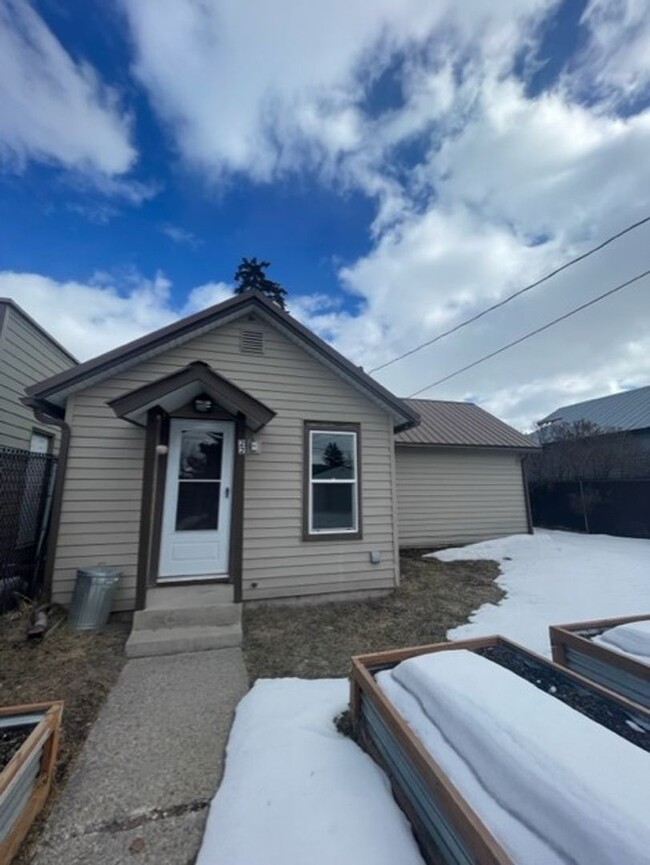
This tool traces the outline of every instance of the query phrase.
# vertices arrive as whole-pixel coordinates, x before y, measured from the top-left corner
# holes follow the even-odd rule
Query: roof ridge
[[[414,409],[366,373],[315,333],[257,290],[251,290],[233,296],[223,301],[113,349],[72,368],[26,388],[26,395],[45,402],[63,392],[61,399],[83,387],[83,383],[94,376],[98,377],[119,365],[137,363],[140,357],[148,352],[164,351],[167,344],[171,339],[189,338],[200,327],[211,328],[231,312],[235,314],[251,306],[267,317],[272,325],[287,328],[292,335],[303,341],[320,361],[329,362],[337,373],[350,379],[352,383],[368,394],[372,394],[387,411],[400,421],[402,426],[411,426],[418,423],[419,415]]]

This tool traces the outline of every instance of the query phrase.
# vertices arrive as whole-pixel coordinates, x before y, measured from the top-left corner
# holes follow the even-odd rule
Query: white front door
[[[203,421],[172,419],[170,425],[170,435],[164,500],[159,570],[159,580],[204,577],[225,577],[228,572],[234,450],[234,426],[232,422]]]

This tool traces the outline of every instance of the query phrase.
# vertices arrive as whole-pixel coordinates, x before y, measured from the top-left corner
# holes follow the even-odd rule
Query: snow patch
[[[491,559],[499,562],[502,573],[496,583],[508,594],[498,605],[485,604],[472,614],[469,623],[452,629],[447,634],[448,639],[458,640],[498,633],[537,651],[550,656],[548,625],[568,622],[629,615],[647,610],[650,606],[650,541],[646,540],[553,531],[536,531],[534,535],[516,535],[430,554],[443,561]]]
[[[348,707],[349,687],[347,680],[320,680],[280,679],[258,681],[238,706],[227,749],[227,761],[223,782],[212,802],[197,865],[373,865],[424,865],[408,822],[394,801],[385,774],[355,743],[337,732],[332,719]]]

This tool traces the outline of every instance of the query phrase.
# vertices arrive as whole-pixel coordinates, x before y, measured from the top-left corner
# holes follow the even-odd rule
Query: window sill
[[[306,542],[324,542],[350,540],[358,540],[362,539],[362,532],[360,530],[353,532],[331,532],[315,533],[303,532],[303,536],[302,540]]]

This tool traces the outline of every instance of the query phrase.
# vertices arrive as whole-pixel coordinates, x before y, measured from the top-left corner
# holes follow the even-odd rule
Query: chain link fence
[[[0,612],[13,605],[16,592],[32,597],[38,594],[42,579],[48,524],[57,459],[53,455],[36,453],[14,448],[0,447]]]

